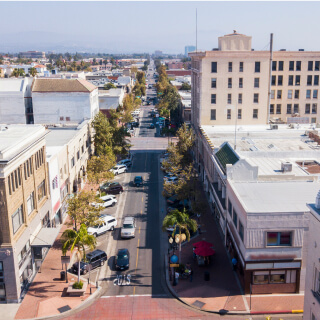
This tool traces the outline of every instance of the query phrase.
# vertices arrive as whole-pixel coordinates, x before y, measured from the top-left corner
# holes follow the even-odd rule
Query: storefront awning
[[[31,244],[31,246],[36,247],[51,247],[59,233],[60,229],[61,228],[42,228],[36,236]]]

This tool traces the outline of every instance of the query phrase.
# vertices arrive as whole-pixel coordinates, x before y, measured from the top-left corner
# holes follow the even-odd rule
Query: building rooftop
[[[24,89],[25,84],[26,86],[26,80],[23,78],[3,78],[1,79],[0,80],[0,92],[22,92]]]

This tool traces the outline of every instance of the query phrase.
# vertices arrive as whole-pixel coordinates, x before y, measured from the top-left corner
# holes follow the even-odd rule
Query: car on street
[[[143,180],[142,176],[135,176],[133,183],[135,187],[136,186],[139,187],[143,185]]]
[[[110,172],[111,172],[115,175],[116,175],[127,172],[128,169],[126,165],[118,165],[114,166],[111,170],[110,168]]]
[[[152,83],[151,85],[150,83],[148,86],[149,89],[152,89],[153,87]]]
[[[134,217],[125,217],[124,222],[123,220],[123,225],[121,229],[121,238],[134,238],[135,236],[135,230],[136,226],[135,219]]]
[[[164,182],[167,183],[177,183],[179,179],[178,177],[174,176],[170,177],[169,176],[166,180],[164,177]]]
[[[131,167],[132,165],[132,161],[129,159],[125,159],[121,160],[116,164],[121,165],[126,165],[127,167]]]
[[[168,213],[172,211],[173,210],[178,209],[176,210],[182,211],[184,209],[188,210],[190,209],[189,205],[189,201],[186,199],[182,200],[181,200],[170,205],[167,209],[167,211]]]
[[[129,268],[130,262],[130,254],[128,249],[124,248],[123,249],[119,249],[115,258],[115,266],[116,270],[124,270]]]
[[[86,259],[81,261],[80,262],[80,274],[81,274],[85,275],[88,271],[104,265],[105,261],[107,261],[107,253],[101,250],[97,249],[87,254],[86,255]],[[79,263],[77,262],[75,263],[74,263],[71,269],[73,273],[78,273],[78,269]]]
[[[100,202],[90,204],[97,208],[99,207],[103,207],[106,208],[111,206],[115,206],[115,205],[117,202],[117,200],[115,196],[113,195],[108,195],[100,197]]]
[[[123,192],[123,188],[119,182],[108,182],[99,187],[101,191],[106,193],[107,194],[121,194]]]
[[[96,237],[110,230],[113,231],[114,229],[117,225],[117,219],[110,215],[101,215],[100,217],[93,226],[89,226],[87,229],[88,234],[93,235]]]

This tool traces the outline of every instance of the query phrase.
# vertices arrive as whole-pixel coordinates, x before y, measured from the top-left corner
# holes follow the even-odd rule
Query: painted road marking
[[[137,251],[136,263],[136,267],[135,274],[137,270],[138,261],[139,247],[140,237],[138,240]]]

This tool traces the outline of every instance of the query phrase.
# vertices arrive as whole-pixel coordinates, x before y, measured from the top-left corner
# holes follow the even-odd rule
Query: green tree
[[[110,82],[104,85],[104,87],[105,90],[108,90],[112,88],[116,88],[116,86],[112,83]]]
[[[92,123],[92,125],[95,131],[94,139],[95,153],[98,156],[104,155],[108,154],[109,151],[108,147],[112,147],[112,139],[113,129],[109,122],[107,117],[101,112],[99,112],[95,117]]]
[[[76,69],[77,65],[75,61],[74,60],[71,64],[72,70],[75,71],[76,71]]]
[[[86,259],[85,246],[89,247],[90,250],[94,250],[96,246],[96,240],[94,236],[87,233],[87,228],[85,224],[82,224],[79,230],[77,231],[70,229],[66,229],[63,233],[61,237],[62,245],[62,252],[64,256],[70,248],[71,254],[76,249],[76,254],[78,265],[78,284],[80,281],[80,263],[81,259]]]
[[[191,90],[191,85],[185,82],[181,85],[180,91],[181,90]]]
[[[172,211],[164,218],[162,226],[162,231],[167,232],[167,227],[174,227],[172,234],[172,237],[175,237],[179,239],[179,262],[181,265],[181,244],[184,240],[183,233],[185,236],[186,241],[190,241],[190,229],[192,232],[196,232],[197,228],[198,228],[197,223],[195,220],[190,218],[186,211],[180,212],[180,211],[176,209]],[[177,231],[178,231],[178,235],[175,235]]]
[[[22,68],[20,69],[15,68],[12,72],[12,73],[11,75],[15,77],[24,76],[25,76],[24,68],[23,70]]]
[[[37,73],[37,72],[36,68],[33,67],[29,69],[29,73],[33,78]]]

